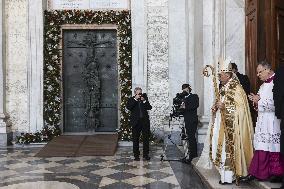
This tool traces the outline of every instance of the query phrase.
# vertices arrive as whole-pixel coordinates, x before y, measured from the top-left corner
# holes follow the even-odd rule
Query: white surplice
[[[276,118],[275,113],[275,109],[272,90],[274,85],[273,80],[269,83],[263,83],[260,87],[258,93],[260,97],[260,99],[258,102],[258,116],[255,130],[254,141],[254,146],[255,150],[259,150],[271,152],[280,152],[280,136],[281,132],[280,127],[280,120]]]

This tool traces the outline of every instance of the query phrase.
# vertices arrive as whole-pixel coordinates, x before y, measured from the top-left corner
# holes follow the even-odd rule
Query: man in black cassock
[[[130,123],[132,127],[133,149],[134,158],[135,162],[140,160],[139,141],[140,136],[142,131],[143,147],[143,156],[144,160],[150,160],[149,153],[149,149],[150,127],[150,122],[148,112],[147,110],[151,110],[153,108],[152,107],[149,102],[146,93],[142,94],[142,90],[139,86],[134,89],[134,96],[130,98],[129,99],[126,106],[128,110],[130,110],[131,113],[130,118]]]
[[[275,72],[274,86],[273,89],[273,95],[275,110],[275,114],[277,118],[281,120],[280,129],[281,129],[280,144],[280,151],[284,161],[284,86],[283,88],[284,80],[284,65],[281,65]],[[282,180],[282,186],[279,188],[284,189],[284,174]]]
[[[240,83],[242,86],[247,95],[250,94],[250,82],[248,76],[240,73],[238,72],[238,68],[236,64],[235,63],[231,63],[232,67],[232,71],[236,74],[240,82]]]

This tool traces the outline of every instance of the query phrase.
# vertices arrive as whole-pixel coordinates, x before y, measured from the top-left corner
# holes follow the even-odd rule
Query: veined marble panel
[[[148,91],[146,90],[147,76],[147,9],[146,5],[145,0],[132,0],[131,3],[131,16],[132,38],[132,89],[133,89],[138,86],[142,87],[143,90]]]
[[[226,0],[226,7],[229,8],[242,8],[242,10],[245,6],[245,0]]]
[[[186,6],[185,0],[178,0],[178,4],[176,0],[169,0],[168,5],[169,3],[169,80],[170,90],[169,92],[170,96],[170,100],[169,105],[172,106],[172,100],[177,93],[181,92],[181,84],[188,82],[188,77],[189,79],[190,74],[188,74],[189,70],[195,69],[193,68],[188,69],[189,60],[187,58],[187,50],[189,50],[187,45],[187,41],[188,37],[193,34],[187,33],[187,26],[186,11],[185,4]]]
[[[233,61],[237,64],[240,72],[244,74],[245,68],[245,12],[244,7],[243,0],[229,0],[226,4],[226,56],[227,56],[231,57]],[[239,2],[239,5],[243,5],[243,7],[237,8],[235,8],[227,7],[236,2]]]
[[[147,34],[148,46],[148,56],[147,75],[148,87],[147,87],[150,100],[153,108],[150,112],[151,127],[162,127],[167,115],[169,115],[169,69],[168,60],[169,56],[168,49],[168,9],[167,4],[169,3],[165,0],[147,0],[148,12]]]
[[[148,8],[150,6],[156,7],[163,6],[168,6],[168,0],[147,0],[147,4]]]
[[[28,118],[28,103],[27,80],[27,32],[28,28],[27,19],[27,0],[7,0],[5,10],[6,8],[6,31],[7,35],[6,44],[6,76],[7,112],[10,116],[10,120],[12,124],[12,131],[28,131],[29,127]]]

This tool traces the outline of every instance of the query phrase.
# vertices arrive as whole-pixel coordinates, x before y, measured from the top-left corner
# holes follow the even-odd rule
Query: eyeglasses
[[[266,70],[268,69],[264,69],[259,71],[258,70],[257,75],[263,74],[262,73]]]
[[[138,95],[142,95],[142,93],[138,93]]]

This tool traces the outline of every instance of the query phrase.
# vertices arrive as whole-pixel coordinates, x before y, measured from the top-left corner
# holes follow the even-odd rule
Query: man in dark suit
[[[277,118],[281,120],[280,127],[281,131],[280,140],[280,151],[283,157],[284,157],[284,90],[283,86],[284,80],[284,65],[282,65],[276,70],[275,74],[273,90],[273,95],[275,110],[275,114]],[[282,184],[281,189],[284,189],[284,175],[282,178]]]
[[[236,64],[235,63],[231,63],[232,67],[232,71],[237,75],[239,81],[247,95],[250,94],[250,82],[248,76],[240,73],[238,72],[238,68]]]
[[[197,109],[199,106],[199,98],[197,94],[192,94],[191,91],[192,90],[189,84],[183,84],[182,87],[183,93],[186,93],[186,95],[181,106],[184,109],[183,114],[185,123],[185,127],[188,140],[189,160],[188,158],[189,163],[193,158],[197,157],[197,143],[195,135],[196,135],[197,128],[198,122]]]
[[[148,100],[146,93],[142,94],[142,90],[139,86],[134,89],[134,96],[130,98],[129,99],[127,103],[127,109],[131,111],[130,119],[130,123],[132,127],[133,147],[134,158],[135,162],[140,160],[139,155],[140,157],[139,144],[139,139],[142,131],[143,147],[143,156],[144,160],[150,160],[149,153],[149,149],[150,127],[150,122],[148,112],[147,110],[151,110],[152,108]]]

